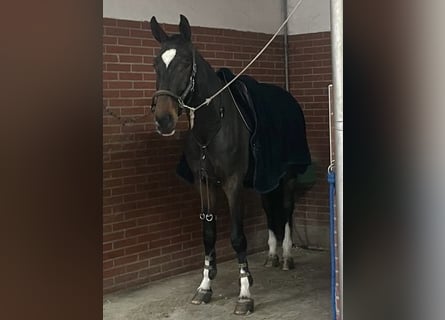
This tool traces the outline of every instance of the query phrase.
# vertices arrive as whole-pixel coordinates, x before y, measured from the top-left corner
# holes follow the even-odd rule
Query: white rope
[[[285,26],[298,7],[299,7],[303,0],[300,0],[284,21],[276,32],[266,44],[249,63],[244,69],[240,72],[229,82],[209,98],[205,99],[205,101],[198,106],[193,108],[184,104],[184,106],[192,111],[195,111],[199,109],[205,105],[208,105],[212,100],[226,89],[244,73],[260,56],[268,47],[276,37],[284,26]]]

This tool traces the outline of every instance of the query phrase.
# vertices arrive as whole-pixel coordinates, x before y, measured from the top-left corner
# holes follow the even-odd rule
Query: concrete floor
[[[151,283],[143,287],[104,296],[103,313],[103,320],[145,320],[160,319],[195,320],[212,319],[216,320],[231,319],[239,319],[244,317],[234,315],[233,312],[239,291],[238,286],[238,269],[234,260],[218,264],[218,274],[212,285],[213,295],[211,302],[206,305],[192,305],[190,301],[201,280],[202,271],[198,270],[167,279]],[[280,319],[323,320],[331,319],[330,304],[329,252],[309,251],[301,249],[292,249],[296,268],[290,271],[283,271],[278,268],[266,268],[262,266],[267,252],[249,256],[249,266],[254,279],[254,284],[251,289],[252,297],[255,301],[255,312],[247,316],[250,319]]]

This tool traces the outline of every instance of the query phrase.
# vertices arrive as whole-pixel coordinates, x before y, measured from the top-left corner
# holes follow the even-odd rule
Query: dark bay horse
[[[249,141],[251,133],[246,126],[229,91],[225,90],[209,103],[195,112],[190,112],[187,106],[198,106],[207,98],[222,88],[223,83],[209,64],[194,47],[191,41],[191,30],[188,20],[181,14],[179,28],[180,34],[168,36],[153,16],[151,20],[151,28],[153,36],[162,45],[159,54],[153,61],[157,76],[156,89],[153,99],[152,109],[158,132],[164,136],[174,135],[179,116],[184,110],[189,118],[190,130],[184,150],[185,159],[193,174],[194,180],[202,199],[202,210],[201,215],[205,255],[203,278],[192,300],[193,304],[209,303],[212,294],[211,283],[217,273],[215,246],[216,238],[216,221],[214,217],[217,188],[222,188],[227,198],[231,217],[231,242],[239,263],[240,291],[234,313],[243,315],[253,311],[254,307],[249,288],[253,283],[247,260],[247,243],[243,228],[243,215],[241,193],[243,182],[249,168],[250,146]],[[302,172],[289,165],[279,181],[278,187],[261,195],[262,204],[267,216],[269,235],[269,254],[265,262],[265,266],[279,266],[280,262],[277,253],[277,242],[282,240],[283,252],[282,269],[287,270],[294,267],[291,253],[292,241],[291,234],[295,187],[298,174]],[[294,107],[300,109],[297,102]]]

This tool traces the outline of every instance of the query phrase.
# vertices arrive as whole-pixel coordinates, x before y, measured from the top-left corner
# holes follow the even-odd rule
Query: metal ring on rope
[[[332,160],[331,164],[328,166],[328,173],[330,173],[334,171],[335,165],[335,160]]]
[[[207,213],[205,217],[206,221],[210,222],[213,221],[214,216],[213,215],[212,213]]]
[[[206,218],[206,215],[203,211],[199,216],[200,219],[203,220]]]

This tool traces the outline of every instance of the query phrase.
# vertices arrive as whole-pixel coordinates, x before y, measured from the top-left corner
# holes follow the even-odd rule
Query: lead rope
[[[144,115],[137,117],[132,117],[124,118],[114,112],[109,108],[104,105],[103,106],[103,110],[109,115],[115,118],[119,121],[122,126],[126,126],[129,123],[136,123],[140,120],[148,116],[145,112],[145,109],[144,111]]]
[[[235,81],[255,62],[268,47],[271,43],[274,40],[281,30],[287,23],[296,10],[301,4],[303,0],[300,0],[291,12],[271,38],[266,44],[248,64],[229,82],[214,94],[204,100],[201,104],[196,107],[191,107],[185,104],[181,106],[190,110],[190,114],[194,119],[194,112],[206,105],[209,105],[212,100],[231,85]]]

